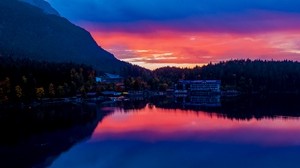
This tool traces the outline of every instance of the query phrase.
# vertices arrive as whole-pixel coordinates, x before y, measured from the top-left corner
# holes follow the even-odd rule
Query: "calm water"
[[[178,108],[168,109],[156,106],[148,103],[146,106],[133,109],[118,107],[96,107],[100,112],[105,111],[109,113],[99,121],[90,137],[75,144],[50,162],[51,168],[62,168],[66,167],[79,168],[172,168],[196,168],[203,167],[207,168],[222,167],[241,167],[245,168],[270,167],[275,168],[300,167],[299,157],[300,155],[300,120],[295,117],[261,117],[259,120],[254,117],[249,117],[245,119],[233,118],[219,113],[209,112],[209,113],[199,110],[197,112]]]

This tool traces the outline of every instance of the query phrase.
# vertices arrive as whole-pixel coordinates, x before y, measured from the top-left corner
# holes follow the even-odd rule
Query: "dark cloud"
[[[79,24],[87,22],[96,25],[100,28],[108,30],[134,32],[143,32],[154,31],[158,29],[171,29],[180,31],[231,32],[243,33],[278,30],[300,28],[300,21],[298,21],[300,14],[300,1],[290,0],[210,0],[121,0],[48,0],[61,14],[74,22]]]
[[[250,10],[262,10],[284,12],[288,12],[299,13],[300,11],[299,4],[300,6],[300,1],[290,0],[225,0],[162,0],[92,0],[48,0],[50,3],[67,16],[75,20],[79,20],[84,19],[89,21],[112,22],[126,22],[150,20],[168,20],[201,16],[206,15],[212,16],[216,14],[237,13]]]

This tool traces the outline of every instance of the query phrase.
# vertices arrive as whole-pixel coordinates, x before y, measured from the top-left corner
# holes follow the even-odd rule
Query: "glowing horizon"
[[[190,67],[201,66],[211,62],[214,63],[234,59],[244,59],[281,60],[290,60],[299,61],[300,48],[297,44],[300,37],[300,32],[287,33],[275,32],[261,34],[249,35],[218,34],[204,33],[183,34],[176,32],[155,32],[156,36],[152,35],[153,34],[146,35],[122,33],[105,33],[97,31],[90,31],[98,44],[112,53],[119,59],[151,69],[154,69],[165,66]]]

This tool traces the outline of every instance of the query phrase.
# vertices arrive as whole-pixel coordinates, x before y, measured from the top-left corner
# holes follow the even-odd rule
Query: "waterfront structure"
[[[175,84],[175,92],[195,94],[196,93],[221,93],[221,81],[219,80],[180,80],[176,86]]]

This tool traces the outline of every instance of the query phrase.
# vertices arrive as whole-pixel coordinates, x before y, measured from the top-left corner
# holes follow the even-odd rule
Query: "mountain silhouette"
[[[37,60],[55,62],[69,62],[90,65],[97,70],[108,72],[120,72],[125,67],[132,66],[129,64],[121,61],[115,58],[114,55],[106,51],[99,46],[92,37],[90,33],[82,28],[73,24],[66,19],[60,16],[46,1],[40,0],[24,0],[20,1],[16,0],[0,0],[0,56],[9,56],[19,58],[27,58]]]
[[[25,2],[26,2],[43,10],[44,13],[51,14],[55,15],[60,16],[58,12],[47,2],[43,0],[19,0]]]

